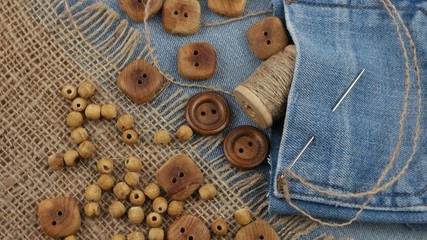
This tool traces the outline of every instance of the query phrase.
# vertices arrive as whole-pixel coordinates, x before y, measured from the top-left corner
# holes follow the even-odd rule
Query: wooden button
[[[79,210],[76,199],[64,197],[60,197],[58,198],[46,199],[39,204],[38,212],[40,224],[43,231],[49,236],[55,238],[60,237],[64,237],[75,234],[80,228],[81,224],[81,219]]]
[[[208,227],[204,223],[204,222],[197,217],[190,215],[185,215],[180,218],[172,223],[169,227],[167,231],[167,239],[170,240],[210,240],[211,238],[210,233]]]
[[[218,14],[230,17],[233,17],[240,16],[243,12],[245,8],[246,4],[246,0],[231,0],[233,1],[227,0],[208,0],[208,7],[214,12]]]
[[[188,35],[196,33],[200,27],[200,22],[201,8],[199,2],[196,0],[166,0],[164,3],[162,15],[163,28],[168,32],[173,34],[177,34]]]
[[[161,186],[172,199],[177,200],[183,200],[187,198],[195,191],[199,188],[203,181],[203,176],[198,166],[187,156],[182,154],[178,154],[173,157],[163,164],[156,174],[156,177],[160,186]]]
[[[208,43],[202,42],[198,42],[185,45],[180,48],[178,52],[178,70],[180,75],[185,78],[189,80],[201,80],[206,79],[211,77],[215,74],[216,66],[216,51],[214,47]]]
[[[286,34],[285,29],[280,19],[276,17],[268,17],[256,23],[248,29],[247,33],[247,37],[251,47],[253,51],[257,58],[264,60],[278,52],[284,49],[288,43],[288,39]]]
[[[137,59],[130,63],[119,75],[117,79],[117,85],[119,89],[127,95],[130,99],[136,103],[141,104],[145,103],[153,97],[162,87],[164,82],[163,75],[154,67],[150,64],[142,60]]]
[[[263,132],[256,128],[251,126],[241,126],[235,128],[228,133],[224,140],[224,154],[231,164],[241,169],[251,169],[261,164],[268,157],[269,151],[269,141],[267,136]]]
[[[146,10],[146,6],[149,0],[119,0],[119,4],[122,10],[133,20],[137,22],[143,22],[145,17]],[[162,0],[151,0],[151,2],[148,9],[147,10],[148,14],[148,18],[150,18],[158,13],[162,6],[163,2]]]
[[[202,135],[213,135],[223,131],[228,124],[230,120],[230,109],[228,104],[226,100],[217,94],[212,92],[202,92],[197,94],[190,98],[186,106],[185,111],[185,117],[188,124],[194,131]]]
[[[267,240],[278,240],[280,239],[278,235],[275,231],[270,225],[270,224],[264,221],[260,220],[257,220],[252,223],[242,228],[238,231],[236,235],[235,240],[256,240],[260,239]]]

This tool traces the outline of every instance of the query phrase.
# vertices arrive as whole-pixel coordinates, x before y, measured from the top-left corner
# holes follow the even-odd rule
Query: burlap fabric
[[[222,137],[196,137],[189,143],[174,142],[166,147],[152,144],[152,135],[156,130],[165,129],[173,132],[184,123],[183,110],[188,97],[182,89],[166,97],[161,94],[146,105],[138,106],[129,101],[115,86],[115,80],[120,70],[136,57],[155,62],[152,50],[141,33],[128,27],[128,23],[120,18],[118,14],[101,3],[83,7],[80,2],[72,5],[66,0],[47,1],[39,0],[1,0],[0,5],[0,116],[0,239],[46,239],[39,226],[37,211],[38,203],[44,199],[57,196],[72,196],[80,201],[80,208],[84,205],[83,193],[86,186],[95,182],[99,175],[96,171],[95,161],[102,156],[113,158],[115,165],[114,176],[116,181],[121,181],[124,176],[123,160],[132,154],[143,159],[144,168],[141,174],[141,182],[137,188],[141,188],[151,181],[155,181],[154,174],[161,164],[176,153],[185,153],[195,160],[202,170],[207,182],[215,185],[220,193],[213,201],[205,202],[194,196],[185,201],[186,213],[198,215],[209,225],[220,216],[230,223],[230,233],[223,239],[232,239],[238,228],[231,214],[239,208],[247,206],[255,213],[256,217],[268,220],[283,239],[296,239],[311,232],[317,225],[300,217],[267,215],[267,181],[255,172],[243,172],[231,167],[222,156],[213,156],[212,151],[222,143]],[[140,140],[136,145],[128,146],[123,143],[113,121],[86,121],[85,125],[97,150],[96,157],[80,162],[77,167],[56,171],[49,170],[46,157],[54,152],[63,153],[67,150],[76,148],[69,136],[70,130],[64,122],[71,104],[60,96],[60,89],[65,84],[77,84],[86,78],[96,82],[97,92],[91,101],[98,104],[113,103],[117,105],[120,113],[129,113],[137,118],[135,128],[140,134]],[[107,213],[107,206],[114,198],[113,193],[104,193],[101,203],[102,213],[98,219],[83,218],[82,228],[78,234],[79,239],[109,239],[113,234],[129,232],[136,229],[147,232],[148,227],[144,224],[137,226],[131,225],[126,218],[114,219]],[[170,217],[165,216],[164,229],[171,221]],[[149,204],[145,204],[145,213],[149,211]]]

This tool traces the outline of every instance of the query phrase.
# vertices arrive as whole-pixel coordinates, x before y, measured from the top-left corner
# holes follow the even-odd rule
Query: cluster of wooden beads
[[[122,131],[122,141],[127,144],[133,144],[137,142],[138,140],[138,135],[136,131],[132,128],[135,120],[132,116],[128,114],[124,114],[119,117],[117,121],[116,126],[121,133]]]
[[[186,142],[190,140],[193,135],[193,131],[189,126],[185,125],[179,127],[175,134],[176,138],[181,142]],[[162,144],[165,145],[170,143],[172,139],[171,134],[166,130],[161,129],[163,130],[158,130],[153,136],[154,143],[158,144]]]

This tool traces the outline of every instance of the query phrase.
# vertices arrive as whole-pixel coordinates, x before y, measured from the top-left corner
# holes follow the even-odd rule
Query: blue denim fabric
[[[310,137],[314,136],[315,140],[307,149],[292,170],[319,188],[340,193],[353,193],[370,190],[388,162],[395,147],[399,130],[399,120],[402,110],[404,92],[405,68],[402,50],[393,23],[380,1],[313,0],[311,1],[299,1],[284,6],[287,27],[297,47],[297,58],[295,74],[290,92],[283,128],[277,125],[273,132],[272,164],[270,206],[272,212],[287,214],[299,214],[287,204],[278,188],[277,179],[290,164]],[[427,217],[427,117],[426,112],[427,86],[426,82],[427,62],[427,1],[394,1],[411,33],[416,45],[421,70],[423,107],[421,119],[421,135],[416,155],[406,174],[389,189],[376,195],[359,218],[359,221],[390,223],[427,223]],[[326,196],[309,189],[298,182],[291,180],[290,187],[291,197],[297,205],[316,217],[346,220],[351,219],[366,198],[346,199]],[[396,164],[384,180],[387,181],[395,175],[406,162],[411,152],[415,123],[417,100],[415,75],[412,69],[408,111],[402,148]],[[362,68],[367,68],[365,73],[335,113],[330,110]],[[283,1],[276,1],[280,5]]]

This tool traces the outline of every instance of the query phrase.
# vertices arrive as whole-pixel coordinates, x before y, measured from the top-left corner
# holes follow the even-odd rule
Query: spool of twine
[[[287,100],[295,66],[296,52],[295,45],[288,45],[284,50],[272,56],[262,63],[249,78],[235,88],[234,95],[238,103],[243,109],[253,120],[257,125],[263,128],[272,127],[273,121],[283,116],[285,111]]]

